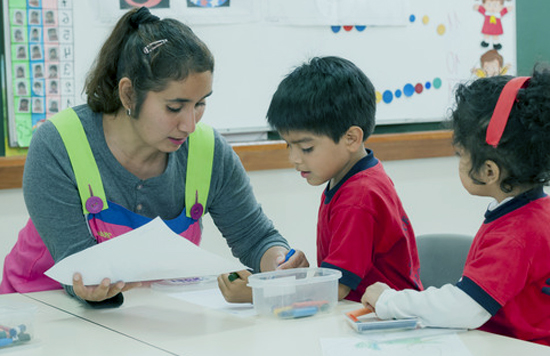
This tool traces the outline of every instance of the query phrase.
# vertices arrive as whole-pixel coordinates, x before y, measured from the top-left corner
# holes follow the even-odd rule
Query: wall
[[[251,8],[258,8],[257,14],[229,23],[219,23],[223,17],[205,22],[177,10],[185,1],[172,1],[173,10],[152,9],[161,17],[172,16],[187,22],[212,50],[216,59],[213,95],[209,98],[204,120],[225,133],[268,128],[264,117],[271,97],[281,79],[293,68],[313,56],[338,55],[352,60],[370,77],[377,91],[378,106],[377,119],[379,124],[387,124],[442,121],[446,114],[446,110],[452,99],[452,91],[455,83],[472,78],[471,68],[479,65],[479,58],[487,49],[480,47],[482,16],[472,8],[475,1],[431,0],[387,0],[383,2],[375,0],[348,1],[288,0],[236,0],[231,2],[236,8],[240,4],[249,3]],[[116,11],[119,1],[105,0],[83,0],[72,2],[74,29],[74,72],[75,104],[84,103],[84,97],[79,95],[87,74],[100,48],[122,11]],[[312,24],[305,20],[314,10],[345,3],[355,5],[362,3],[376,4],[380,8],[388,8],[400,16],[399,24],[377,26],[370,22],[316,23]],[[503,47],[502,54],[515,72],[515,10],[503,18],[506,36],[502,36]],[[276,22],[271,12],[264,9],[283,6],[289,17],[296,16],[291,21],[280,15]],[[331,25],[368,25],[341,27],[336,33]],[[5,18],[3,26],[9,26]],[[210,10],[201,9],[203,14]]]
[[[548,20],[548,14],[550,14],[550,1],[546,0],[531,0],[527,1],[517,1],[517,35],[518,49],[517,53],[518,69],[518,75],[530,75],[534,64],[538,62],[550,63],[550,48],[547,44],[546,34],[550,33],[550,23]]]

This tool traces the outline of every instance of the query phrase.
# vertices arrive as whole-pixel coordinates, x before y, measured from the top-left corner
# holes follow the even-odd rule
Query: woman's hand
[[[218,277],[218,285],[221,292],[227,302],[234,303],[252,303],[252,289],[247,286],[248,282],[248,277],[252,274],[246,270],[241,270],[243,271],[234,272],[230,274],[223,274]],[[239,277],[234,277],[236,273]],[[230,280],[230,275],[232,275]]]
[[[142,282],[126,283],[122,281],[112,284],[108,278],[103,279],[99,285],[90,286],[86,286],[83,284],[82,277],[78,272],[73,275],[73,290],[76,295],[82,299],[93,302],[98,302],[109,299],[120,293],[142,285]]]
[[[376,304],[381,294],[386,290],[391,289],[387,284],[381,282],[377,282],[369,286],[362,297],[361,301],[364,306],[371,309],[371,310],[375,311]]]

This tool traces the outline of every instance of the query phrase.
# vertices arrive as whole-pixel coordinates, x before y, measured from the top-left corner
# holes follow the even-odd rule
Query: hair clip
[[[505,128],[512,108],[517,96],[519,90],[527,85],[530,77],[517,77],[512,79],[507,83],[505,85],[500,95],[489,123],[486,134],[486,143],[495,148],[497,147],[503,134]]]
[[[146,54],[148,54],[152,52],[152,51],[168,42],[168,40],[166,39],[162,39],[150,43],[143,48],[143,52]]]

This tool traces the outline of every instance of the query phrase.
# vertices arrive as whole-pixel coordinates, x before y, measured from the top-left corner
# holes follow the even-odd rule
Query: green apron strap
[[[187,217],[191,217],[191,208],[197,203],[201,204],[203,209],[201,216],[206,213],[206,207],[211,180],[215,142],[213,128],[203,123],[198,123],[194,132],[189,136],[188,141],[189,146],[186,179],[185,199],[186,213]]]
[[[89,213],[86,203],[91,196],[95,196],[103,201],[103,206],[101,210],[107,209],[108,205],[99,171],[81,122],[74,110],[69,108],[57,114],[49,120],[55,125],[60,134],[67,151],[75,176],[81,200],[84,215]],[[95,214],[100,211],[94,211]]]

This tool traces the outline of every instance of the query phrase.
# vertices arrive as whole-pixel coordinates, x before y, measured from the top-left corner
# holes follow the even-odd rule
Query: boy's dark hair
[[[498,146],[494,148],[486,143],[486,134],[488,125],[503,87],[513,77],[509,76],[498,76],[479,79],[469,84],[460,84],[456,92],[456,107],[452,113],[452,126],[454,131],[453,144],[461,147],[471,155],[471,168],[469,175],[476,184],[484,184],[475,178],[486,160],[493,160],[503,172],[505,177],[501,183],[501,190],[508,193],[518,186],[539,186],[546,185],[550,179],[550,69],[539,66],[534,69],[533,75],[526,87],[519,90],[516,100],[512,107],[506,127]]]
[[[351,126],[359,126],[364,132],[363,140],[367,139],[373,131],[375,123],[376,100],[374,87],[365,74],[349,60],[337,57],[315,57],[308,62],[298,67],[285,77],[278,87],[271,101],[267,114],[268,123],[275,129],[282,133],[290,131],[307,131],[320,135],[326,135],[337,143]]]
[[[115,113],[122,105],[118,92],[118,83],[123,77],[127,77],[131,80],[135,95],[135,106],[132,110],[133,116],[137,116],[148,91],[161,91],[173,80],[183,80],[191,73],[213,72],[214,66],[214,59],[209,49],[193,32],[189,27],[174,19],[160,19],[150,13],[146,7],[131,9],[119,20],[111,34],[104,44],[86,80],[85,89],[88,104],[94,112]],[[168,40],[163,44],[149,53],[144,53],[144,48],[153,42],[161,40]]]

